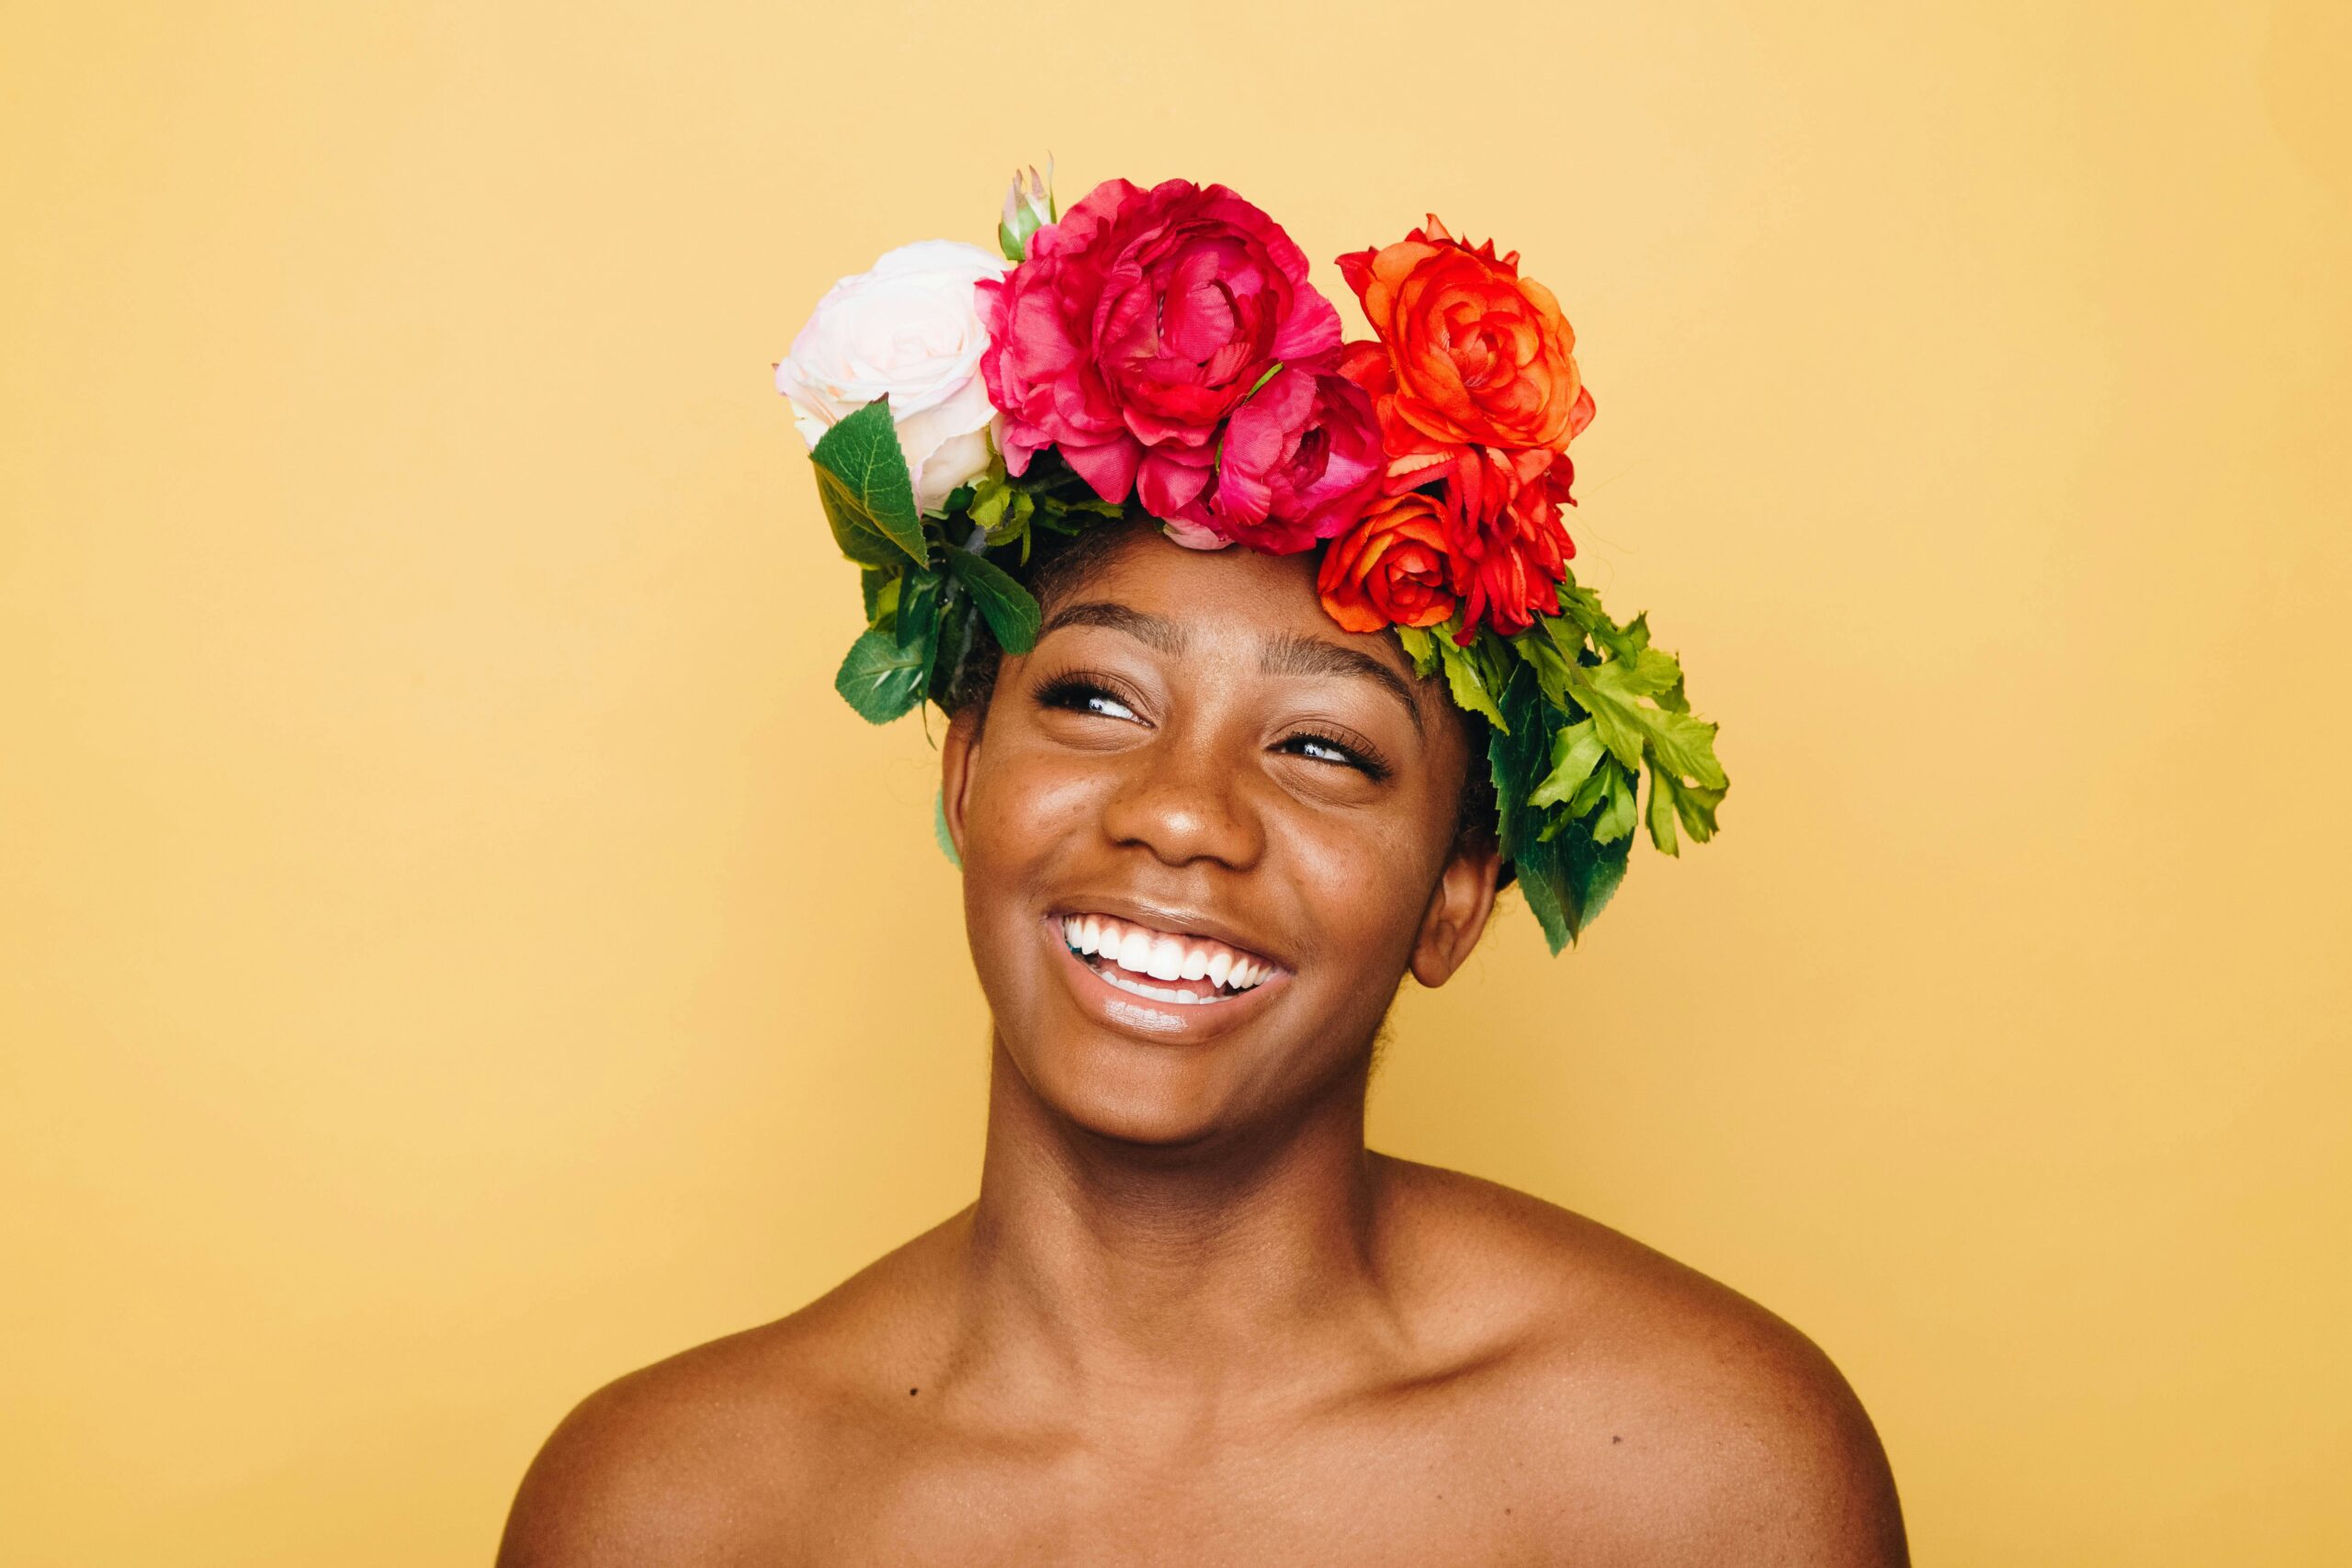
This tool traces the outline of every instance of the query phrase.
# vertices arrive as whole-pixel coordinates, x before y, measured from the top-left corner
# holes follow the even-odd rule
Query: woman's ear
[[[1493,908],[1500,870],[1500,850],[1490,839],[1472,837],[1457,842],[1440,875],[1424,914],[1412,953],[1410,971],[1419,983],[1431,989],[1443,985],[1464,963],[1482,934]]]
[[[978,758],[981,731],[977,705],[968,704],[951,719],[941,746],[942,773],[941,798],[943,815],[959,865],[966,852],[966,807],[973,769]]]

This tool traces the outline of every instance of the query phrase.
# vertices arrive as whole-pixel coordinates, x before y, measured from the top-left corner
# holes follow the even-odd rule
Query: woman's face
[[[1045,629],[1031,654],[1003,659],[982,726],[967,712],[951,724],[944,755],[946,814],[962,859],[968,940],[1001,1041],[1046,1104],[1095,1132],[1136,1143],[1184,1144],[1279,1122],[1362,1069],[1403,973],[1442,985],[1471,951],[1491,907],[1497,863],[1490,847],[1455,852],[1454,829],[1468,752],[1450,698],[1419,679],[1392,636],[1341,631],[1318,604],[1312,555],[1278,557],[1239,547],[1193,552],[1140,527],[1045,605]]]

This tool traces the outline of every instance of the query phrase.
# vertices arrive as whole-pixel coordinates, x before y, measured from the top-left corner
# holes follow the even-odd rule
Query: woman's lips
[[[1278,973],[1278,967],[1255,954],[1213,939],[1161,931],[1131,920],[1091,913],[1073,913],[1059,918],[1065,946],[1090,961],[1089,967],[1117,987],[1153,999],[1185,1005],[1213,1005],[1247,992]]]
[[[1211,940],[1154,930],[1133,921],[1095,915],[1055,915],[1041,921],[1082,1008],[1111,1027],[1165,1039],[1218,1033],[1260,1011],[1263,998],[1281,989],[1289,973],[1255,954]],[[1083,952],[1088,920],[1094,922],[1095,953]],[[1172,964],[1166,942],[1176,944],[1172,976],[1160,977]],[[1223,960],[1223,984],[1212,978],[1213,966]],[[1133,961],[1126,957],[1131,942],[1136,950]],[[1187,982],[1187,970],[1199,969]]]

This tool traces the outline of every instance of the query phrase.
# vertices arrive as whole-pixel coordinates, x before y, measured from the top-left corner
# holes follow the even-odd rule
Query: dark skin
[[[1498,1185],[1367,1150],[1363,1122],[1374,1041],[1402,976],[1441,987],[1467,959],[1495,907],[1495,851],[1453,832],[1469,745],[1441,686],[1417,680],[1393,637],[1341,632],[1315,598],[1312,558],[1185,550],[1139,529],[1046,604],[1048,628],[1031,655],[1006,658],[985,711],[958,714],[943,746],[944,808],[963,861],[967,933],[995,1024],[986,1152],[978,1201],[788,1317],[671,1358],[593,1394],[557,1428],[521,1486],[499,1560],[503,1568],[657,1568],[670,1564],[1698,1564],[1878,1568],[1907,1562],[1892,1478],[1872,1427],[1837,1369],[1795,1330],[1742,1297],[1597,1224]],[[1273,977],[1235,999],[1182,1007],[1120,991],[1068,950],[1057,917],[1091,911],[1221,941],[1268,961]]]

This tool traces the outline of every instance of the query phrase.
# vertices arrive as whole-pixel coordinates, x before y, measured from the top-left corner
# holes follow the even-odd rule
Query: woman
[[[986,1150],[978,1201],[791,1316],[664,1360],[591,1395],[555,1432],[521,1486],[500,1559],[509,1568],[723,1563],[1899,1563],[1906,1560],[1892,1481],[1870,1422],[1834,1367],[1797,1332],[1746,1300],[1606,1228],[1507,1188],[1367,1150],[1364,1093],[1384,1016],[1404,976],[1443,986],[1479,941],[1511,866],[1502,818],[1527,807],[1496,736],[1526,732],[1538,676],[1510,677],[1521,721],[1508,730],[1462,703],[1452,656],[1348,623],[1341,549],[1209,548],[1185,539],[1184,500],[1037,537],[1017,601],[938,536],[868,593],[876,627],[952,715],[942,751],[941,817],[962,867],[970,951],[994,1021]],[[1017,420],[990,425],[1005,466],[936,500],[947,519],[969,519],[1019,448]],[[1088,464],[1064,448],[1031,477],[1039,517]],[[1262,365],[1228,354],[1223,422],[1272,381]],[[1357,490],[1319,543],[1382,511],[1373,489]],[[1227,423],[1212,460],[1220,491],[1249,441]],[[1022,400],[1003,366],[985,380],[997,415]],[[843,693],[859,702],[875,659],[844,665]],[[1421,626],[1462,628],[1464,592]],[[1406,584],[1374,580],[1370,597],[1396,608]],[[996,352],[1019,327],[983,310]],[[907,440],[905,478],[920,493],[925,467]],[[1153,312],[1171,339],[1181,299]]]

